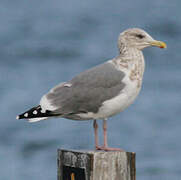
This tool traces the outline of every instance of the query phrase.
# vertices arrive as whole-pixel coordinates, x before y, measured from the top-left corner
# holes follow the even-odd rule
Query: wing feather
[[[87,113],[88,112],[92,112],[96,113],[99,109],[103,102],[114,97],[119,94],[125,85],[122,81],[125,75],[124,72],[120,71],[115,68],[113,64],[107,62],[81,73],[74,78],[70,81],[66,83],[62,83],[51,90],[50,92],[43,96],[40,102],[42,109],[52,111],[52,113],[59,114],[66,116],[72,114],[78,114],[83,112]]]

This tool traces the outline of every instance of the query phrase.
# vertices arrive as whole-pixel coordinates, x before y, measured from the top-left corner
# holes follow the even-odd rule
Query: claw
[[[102,146],[96,146],[96,150],[110,151],[115,151],[126,152],[122,149],[118,148],[114,148]]]

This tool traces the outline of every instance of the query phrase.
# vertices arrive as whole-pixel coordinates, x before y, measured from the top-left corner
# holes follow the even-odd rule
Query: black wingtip
[[[44,111],[42,111],[42,109],[40,105],[39,105],[35,107],[34,107],[27,111],[17,116],[16,119],[24,119],[39,118],[44,117],[57,116],[53,114],[52,113],[52,112],[48,110]]]
[[[17,120],[24,119],[28,119],[29,117],[28,118],[28,113],[26,112],[17,116],[16,117]],[[26,117],[26,115],[27,115],[27,116]]]
[[[40,117],[41,106],[40,105],[35,107],[34,107],[27,111],[17,116],[16,117],[17,120],[21,119],[25,119],[34,118]],[[43,115],[46,113],[42,113]]]

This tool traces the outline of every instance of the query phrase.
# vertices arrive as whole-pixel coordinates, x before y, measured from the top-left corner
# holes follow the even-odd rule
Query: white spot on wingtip
[[[16,116],[17,121],[19,118],[19,116]]]
[[[35,115],[38,113],[37,110],[34,110],[33,113]]]
[[[28,117],[28,113],[26,113],[25,112],[24,117]]]

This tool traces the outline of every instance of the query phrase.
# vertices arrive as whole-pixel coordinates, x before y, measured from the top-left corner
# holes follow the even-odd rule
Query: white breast
[[[123,80],[123,81],[126,85],[124,89],[120,92],[120,94],[112,99],[108,100],[104,102],[102,107],[100,109],[97,114],[94,114],[98,117],[96,118],[104,118],[112,116],[122,111],[126,108],[133,103],[138,94],[140,90],[141,89],[137,87],[137,81],[131,81],[127,75]]]

